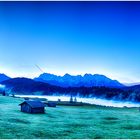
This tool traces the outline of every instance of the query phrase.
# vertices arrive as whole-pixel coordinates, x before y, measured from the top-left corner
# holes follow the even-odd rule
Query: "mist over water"
[[[84,98],[76,97],[78,103],[79,102],[80,102],[92,104],[104,106],[117,107],[121,107],[119,108],[124,107],[140,107],[140,104],[131,102],[126,102],[116,101],[103,99],[95,98]],[[45,98],[51,101],[58,101],[59,98],[61,101],[69,101],[70,99],[70,97],[68,96],[47,96],[31,95],[14,95],[17,97],[21,97],[25,98],[23,97],[38,98]]]
[[[0,84],[0,89],[5,89],[5,85]]]

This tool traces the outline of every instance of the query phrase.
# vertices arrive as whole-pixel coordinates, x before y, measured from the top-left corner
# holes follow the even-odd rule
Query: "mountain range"
[[[94,75],[90,74],[86,74],[83,76],[79,75],[73,76],[69,74],[65,74],[64,76],[58,76],[53,74],[45,73],[44,73],[39,76],[39,77],[33,79],[36,81],[38,81],[48,83],[52,85],[54,85],[62,87],[79,87],[83,86],[88,87],[98,86],[111,87],[123,87],[125,86],[116,80],[113,80],[103,75],[95,74]]]

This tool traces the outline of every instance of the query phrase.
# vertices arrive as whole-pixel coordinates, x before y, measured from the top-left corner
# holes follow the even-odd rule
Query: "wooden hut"
[[[45,109],[45,104],[39,101],[33,101],[27,100],[22,103],[18,105],[22,106],[21,107],[21,111],[24,112],[33,114],[34,113],[44,113],[45,112],[44,107]]]

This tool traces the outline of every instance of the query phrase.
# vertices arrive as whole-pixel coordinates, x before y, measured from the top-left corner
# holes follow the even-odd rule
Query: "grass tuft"
[[[123,129],[130,130],[140,130],[140,124],[138,125],[134,124],[136,125],[127,125],[122,127]]]
[[[8,119],[8,122],[14,123],[18,123],[16,124],[21,123],[26,124],[30,124],[30,122],[26,120],[14,118],[10,118],[12,119]]]
[[[110,121],[115,120],[120,120],[116,117],[105,117],[102,119],[107,120],[112,120]]]

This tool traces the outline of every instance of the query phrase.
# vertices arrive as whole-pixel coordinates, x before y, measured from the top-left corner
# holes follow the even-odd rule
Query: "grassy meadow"
[[[130,139],[133,138],[140,138],[140,113],[137,108],[114,108],[110,107],[92,106],[57,106],[56,108],[52,108],[46,107],[46,114],[29,114],[20,112],[20,106],[17,105],[24,100],[18,98],[6,97],[0,96],[0,139],[28,139],[26,138],[35,139],[40,139],[38,138],[47,139],[67,139],[71,138],[76,139],[74,138],[85,139],[92,139],[97,138],[95,139],[107,138],[105,139],[122,138]]]

